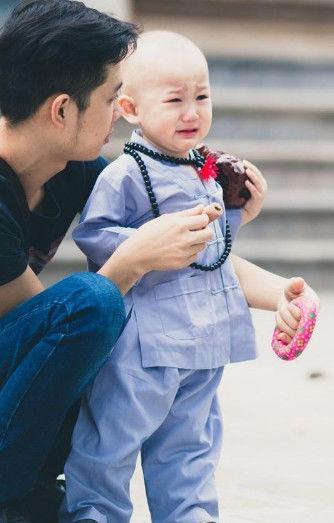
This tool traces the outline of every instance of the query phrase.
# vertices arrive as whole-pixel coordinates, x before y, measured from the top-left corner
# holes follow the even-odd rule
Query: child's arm
[[[276,322],[283,334],[281,339],[285,342],[289,343],[296,331],[300,317],[300,309],[290,302],[297,297],[306,297],[311,299],[319,306],[319,299],[316,293],[306,284],[302,278],[297,278],[287,279],[267,271],[237,256],[232,255],[232,262],[249,306],[255,308],[265,310],[276,311]]]
[[[246,167],[246,173],[249,179],[245,183],[247,188],[250,192],[251,196],[242,209],[241,224],[242,225],[246,224],[256,218],[262,209],[264,199],[267,192],[267,183],[262,173],[251,163],[247,161],[243,162]]]
[[[79,225],[73,230],[73,238],[78,246],[87,257],[99,268],[104,264],[115,251],[119,245],[134,233],[136,229],[126,226],[127,214],[126,199],[131,200],[131,188],[134,193],[135,188],[130,186],[130,178],[116,179],[113,182],[112,172],[112,166],[107,167],[111,176],[100,175],[89,198],[83,211]]]

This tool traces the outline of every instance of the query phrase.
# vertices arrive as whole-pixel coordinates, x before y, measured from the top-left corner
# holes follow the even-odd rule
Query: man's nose
[[[121,110],[118,105],[119,104],[115,103],[114,108],[112,120],[112,123],[116,122],[121,116]]]

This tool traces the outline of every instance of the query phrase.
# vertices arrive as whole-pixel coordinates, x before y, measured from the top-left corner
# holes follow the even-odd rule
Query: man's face
[[[91,160],[95,159],[99,156],[102,146],[109,140],[112,130],[114,122],[119,118],[119,114],[116,103],[117,95],[121,85],[121,64],[109,66],[108,75],[106,81],[92,92],[88,108],[83,113],[79,113],[78,118],[75,135],[71,141],[71,160]]]

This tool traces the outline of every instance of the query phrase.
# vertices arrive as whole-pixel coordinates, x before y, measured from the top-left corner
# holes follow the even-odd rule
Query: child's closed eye
[[[165,103],[174,103],[183,101],[180,99],[182,98],[175,98],[167,100],[166,101]]]

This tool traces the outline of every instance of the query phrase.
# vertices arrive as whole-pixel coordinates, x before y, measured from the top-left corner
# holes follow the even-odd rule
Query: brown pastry
[[[241,208],[251,196],[250,192],[245,185],[245,182],[248,178],[246,174],[246,169],[241,159],[235,156],[219,151],[212,150],[203,144],[201,144],[195,148],[203,155],[205,159],[209,156],[213,156],[216,160],[217,170],[217,182],[223,187],[223,197],[226,208]]]

